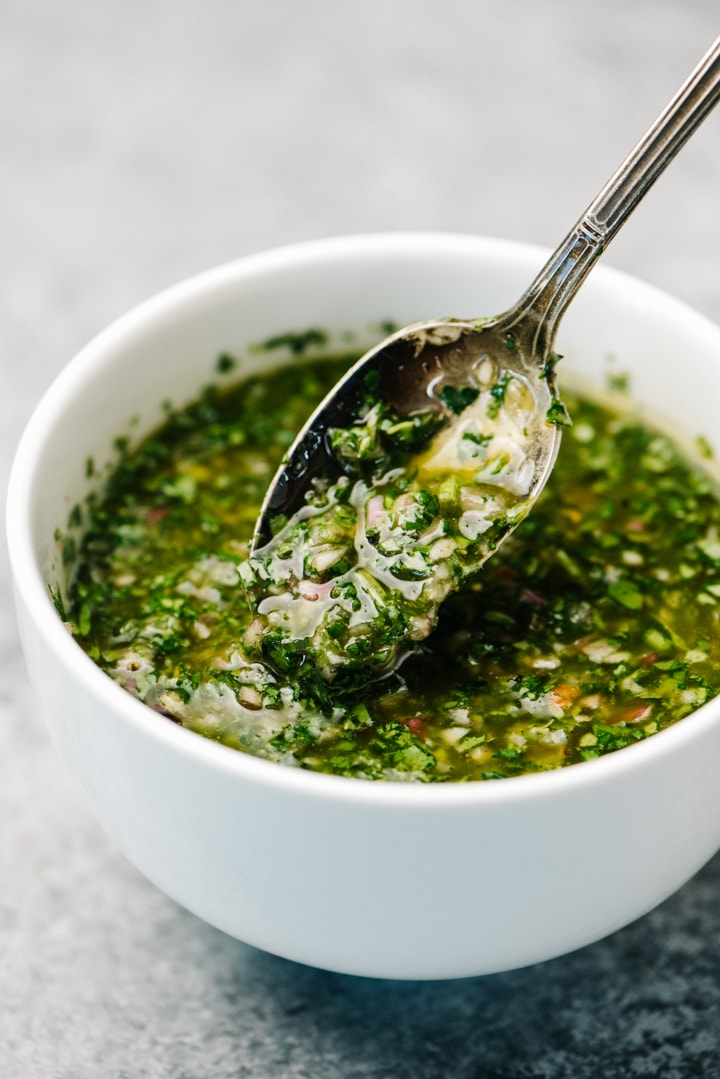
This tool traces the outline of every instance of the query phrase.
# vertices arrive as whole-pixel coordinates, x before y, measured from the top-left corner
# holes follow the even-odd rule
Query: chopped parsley
[[[714,482],[661,433],[589,399],[568,398],[575,425],[567,431],[554,473],[532,512],[482,570],[437,607],[437,629],[425,640],[423,594],[438,562],[462,578],[463,556],[474,541],[452,526],[465,480],[451,470],[434,486],[393,472],[408,455],[423,454],[435,435],[435,419],[400,419],[373,405],[357,430],[336,433],[340,478],[317,494],[317,505],[290,543],[287,519],[275,521],[278,560],[266,565],[248,559],[249,542],[265,489],[295,433],[350,360],[290,363],[268,376],[249,376],[233,389],[209,389],[189,409],[169,410],[163,427],[132,451],[126,439],[117,439],[118,462],[102,496],[71,516],[76,536],[62,538],[64,560],[75,567],[67,602],[52,588],[53,602],[80,644],[108,675],[162,716],[241,751],[293,766],[372,780],[427,782],[486,781],[573,764],[626,748],[688,715],[720,690],[720,506]],[[283,559],[303,557],[297,573],[308,598],[303,617],[322,611],[317,639],[288,630],[281,615],[285,581],[258,581],[263,571],[281,572]],[[365,521],[367,552],[384,566],[382,578],[357,570],[353,536],[358,484],[374,482],[379,470],[382,478]],[[469,427],[461,440],[473,472],[492,467],[493,440]],[[274,343],[299,353],[318,339],[307,335]],[[338,656],[346,660],[344,680],[326,676]],[[392,579],[418,599],[401,603]],[[472,494],[481,507],[482,486]]]
[[[455,414],[460,414],[476,400],[479,394],[478,390],[470,386],[457,387],[452,385],[447,385],[440,392],[440,397],[446,406]]]

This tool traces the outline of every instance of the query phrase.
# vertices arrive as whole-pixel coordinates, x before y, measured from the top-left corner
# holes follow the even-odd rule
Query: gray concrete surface
[[[160,288],[229,258],[290,241],[339,233],[411,228],[470,231],[554,244],[719,31],[717,0],[516,0],[333,0],[71,0],[0,0],[0,495],[22,425],[45,387],[78,347],[111,319]],[[16,641],[4,539],[0,543],[0,1075],[5,1079],[206,1079],[280,1077],[295,1079],[597,1079],[720,1076],[720,860],[716,859],[661,908],[612,938],[567,957],[526,970],[460,982],[403,984],[349,978],[298,967],[228,939],[177,907],[137,874],[102,834],[48,742]],[[720,110],[699,132],[613,246],[605,261],[656,283],[720,322]]]

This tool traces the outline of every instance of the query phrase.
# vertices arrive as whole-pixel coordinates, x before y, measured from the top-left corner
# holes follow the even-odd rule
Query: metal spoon
[[[447,388],[481,387],[490,377],[497,386],[505,375],[516,375],[530,390],[535,401],[522,448],[525,461],[527,507],[537,498],[551,472],[560,443],[555,384],[553,346],[560,319],[596,261],[663,170],[717,103],[720,96],[720,36],[673,98],[579,219],[519,301],[505,313],[488,319],[427,321],[394,333],[359,360],[318,407],[296,439],[267,492],[253,538],[252,553],[257,555],[272,538],[271,521],[279,515],[290,518],[302,505],[314,478],[336,467],[330,454],[328,431],[350,426],[362,415],[368,378],[373,378],[380,398],[386,400],[401,417],[431,409],[440,412],[451,429],[463,420],[462,410],[448,405]],[[517,521],[508,523],[507,536]]]
[[[253,636],[255,650],[279,675],[312,679],[307,691],[353,692],[358,685],[393,672],[408,651],[432,632],[445,598],[471,578],[528,513],[547,480],[557,455],[564,412],[555,390],[553,341],[562,315],[596,260],[648,189],[720,97],[720,37],[681,89],[606,185],[515,306],[495,319],[426,321],[396,333],[361,359],[318,408],[292,447],[265,498],[248,561],[240,570],[254,611]],[[419,428],[431,439],[410,452],[409,465],[388,454],[401,432]]]

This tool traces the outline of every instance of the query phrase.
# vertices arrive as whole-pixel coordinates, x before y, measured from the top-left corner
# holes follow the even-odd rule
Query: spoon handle
[[[588,207],[584,214],[550,258],[528,290],[508,315],[508,328],[521,318],[530,316],[534,328],[532,345],[540,356],[546,356],[551,350],[556,328],[568,305],[596,261],[661,173],[720,100],[720,38],[719,36],[674,97],[646,132]]]

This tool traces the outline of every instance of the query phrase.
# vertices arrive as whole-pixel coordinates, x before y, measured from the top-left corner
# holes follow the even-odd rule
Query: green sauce
[[[191,408],[171,414],[163,428],[122,459],[90,515],[74,576],[67,616],[78,642],[113,679],[161,714],[229,746],[286,764],[370,779],[436,781],[481,780],[544,770],[592,758],[641,740],[688,714],[720,691],[720,507],[715,486],[664,434],[588,399],[567,399],[575,424],[566,434],[555,471],[533,511],[475,578],[441,604],[437,628],[427,640],[413,645],[410,618],[427,616],[427,607],[393,603],[385,588],[351,625],[329,604],[318,636],[295,647],[285,622],[271,627],[259,608],[269,596],[282,596],[284,583],[261,581],[262,560],[248,560],[249,543],[265,489],[296,432],[348,363],[341,360],[293,363],[269,376],[254,376],[230,391],[210,390]],[[424,558],[440,542],[448,566],[462,564],[456,525],[436,537],[427,532],[446,509],[440,502],[443,483],[450,512],[460,504],[452,475],[442,475],[430,491],[427,484],[371,492],[384,500],[373,547],[422,587]],[[309,521],[308,561],[296,576],[309,595],[347,583],[351,562],[352,507],[344,494],[368,475],[351,465],[350,476]],[[430,432],[418,426],[381,434],[388,417],[379,414],[339,451],[394,471],[401,456],[420,452]],[[340,648],[351,677],[327,677],[324,659]],[[398,642],[408,642],[404,661],[396,663]]]
[[[447,403],[441,412],[430,410],[402,418],[366,384],[361,418],[348,427],[328,429],[329,453],[325,473],[316,479],[301,508],[290,518],[276,517],[272,538],[239,569],[253,607],[257,657],[284,677],[312,676],[332,684],[333,696],[346,693],[390,672],[411,643],[425,639],[436,626],[440,605],[476,572],[527,512],[536,467],[531,455],[527,421],[536,409],[533,393],[520,376],[502,372],[488,358],[478,386],[446,386],[440,397]]]

